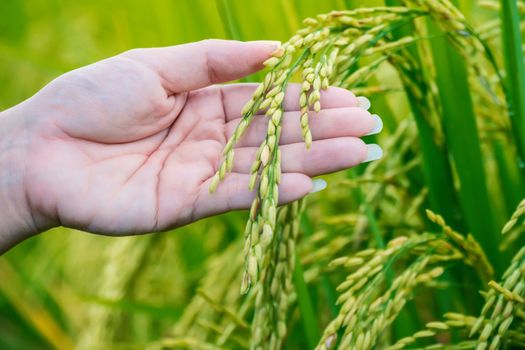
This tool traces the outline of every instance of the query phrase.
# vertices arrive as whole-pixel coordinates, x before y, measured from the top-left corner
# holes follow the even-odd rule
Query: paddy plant
[[[477,124],[491,124],[491,120],[479,122],[473,102],[490,99],[494,110],[507,111],[503,106],[508,97],[493,52],[452,3],[446,0],[433,2],[413,1],[400,2],[398,6],[370,8],[333,12],[304,20],[302,28],[264,63],[270,70],[242,111],[243,117],[224,151],[224,159],[214,179],[211,191],[215,190],[233,164],[235,144],[240,140],[257,112],[263,111],[268,119],[267,136],[260,146],[251,169],[250,189],[257,191],[244,233],[244,257],[241,293],[250,293],[254,297],[250,349],[280,349],[288,332],[286,316],[296,297],[303,317],[311,314],[299,300],[310,296],[292,283],[296,250],[299,240],[300,216],[304,202],[277,208],[281,165],[279,146],[284,98],[288,82],[294,77],[300,78],[301,90],[299,97],[301,133],[307,150],[313,141],[308,121],[320,111],[322,102],[320,91],[334,85],[352,89],[366,85],[385,63],[393,64],[408,96],[420,132],[419,139],[423,148],[423,162],[431,206],[474,233],[463,235],[453,230],[441,215],[427,209],[426,218],[441,229],[441,233],[423,232],[397,236],[385,244],[380,236],[374,243],[381,249],[370,248],[358,251],[351,256],[337,258],[328,263],[328,271],[347,270],[346,278],[334,289],[339,296],[335,301],[338,312],[321,333],[315,349],[371,349],[377,346],[387,346],[383,338],[416,291],[422,288],[438,288],[440,279],[448,266],[459,263],[475,269],[479,285],[489,286],[482,314],[472,326],[472,316],[445,313],[455,320],[427,322],[427,328],[388,345],[388,349],[402,349],[446,331],[461,317],[472,328],[468,336],[473,337],[485,323],[478,340],[464,340],[460,348],[495,349],[504,343],[520,342],[514,338],[505,338],[513,318],[511,307],[501,316],[501,309],[508,303],[522,302],[520,278],[520,252],[502,278],[513,277],[502,286],[492,280],[495,272],[490,259],[499,267],[504,256],[498,249],[497,223],[490,200],[481,154],[480,129]],[[491,322],[486,321],[485,316],[497,297],[500,302]],[[304,320],[305,332],[317,334],[315,323]],[[361,107],[369,109],[368,99],[358,97]],[[515,214],[505,229],[506,233],[519,214]],[[415,32],[408,33],[400,29],[410,25]],[[444,180],[431,175],[437,170]],[[438,156],[438,163],[433,165],[432,156]],[[444,199],[440,191],[453,195]],[[451,275],[446,278],[453,283],[455,277]],[[439,343],[427,348],[440,348]],[[381,204],[378,200],[374,206],[380,208]],[[500,326],[499,334],[492,331]],[[332,248],[327,254],[338,252]]]
[[[524,243],[525,195],[523,164],[523,57],[521,31],[525,24],[520,18],[525,9],[521,2],[491,1],[472,2],[408,0],[388,0],[373,7],[357,7],[353,1],[333,1],[334,11],[310,16],[297,26],[294,19],[302,17],[301,9],[290,2],[271,2],[290,29],[287,40],[266,60],[264,73],[249,79],[260,81],[225,149],[210,190],[214,192],[234,166],[236,147],[258,115],[265,115],[266,133],[252,161],[249,188],[255,195],[249,211],[190,226],[185,233],[116,241],[101,248],[107,258],[95,284],[108,292],[90,300],[84,311],[89,322],[78,318],[76,298],[62,291],[70,305],[58,319],[73,320],[78,334],[73,336],[80,349],[131,347],[157,349],[357,349],[476,349],[517,349],[525,347],[525,259]],[[383,116],[384,133],[366,137],[381,145],[385,155],[381,160],[328,176],[328,189],[280,207],[279,190],[283,162],[279,145],[285,116],[283,101],[291,96],[288,88],[291,82],[298,83],[299,128],[307,153],[312,145],[312,123],[323,106],[323,90],[333,85],[355,92],[360,107]],[[244,5],[240,1],[218,0],[223,20],[217,24],[233,37],[248,38],[250,33],[238,12]],[[9,285],[0,285],[4,295],[16,295]],[[207,13],[202,2],[197,1],[203,14]],[[80,252],[85,248],[69,243]],[[43,328],[46,339],[53,337]]]

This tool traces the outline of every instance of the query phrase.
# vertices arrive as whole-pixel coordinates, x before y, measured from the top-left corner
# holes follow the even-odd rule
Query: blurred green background
[[[168,233],[128,238],[101,237],[63,228],[56,229],[24,242],[0,258],[0,349],[99,349],[98,339],[112,339],[111,348],[140,349],[169,333],[194,295],[200,279],[205,273],[209,258],[232,247],[232,254],[241,254],[240,246],[230,243],[243,234],[246,213],[231,213],[220,217],[208,219]],[[328,0],[171,0],[130,1],[0,0],[0,111],[23,101],[60,74],[133,48],[173,45],[210,38],[225,38],[243,40],[287,40],[300,26],[303,18],[330,11],[357,7],[383,5],[386,1]],[[379,212],[382,232],[386,238],[395,237],[399,232],[425,230],[424,213],[421,209],[429,206],[416,131],[410,109],[395,71],[390,65],[380,69],[382,82],[372,78],[371,86],[388,87],[388,94],[379,93],[372,98],[374,111],[381,115],[386,125],[380,141],[391,138],[397,153],[389,165],[381,164],[380,174],[390,174],[391,178],[373,178],[368,182],[385,181],[378,193],[382,203],[375,197],[372,209]],[[523,192],[522,179],[518,174],[514,146],[509,130],[507,116],[496,102],[490,108],[477,102],[490,103],[477,96],[475,108],[477,123],[470,129],[481,134],[481,141],[468,139],[482,149],[492,213],[498,228],[508,219]],[[352,214],[365,197],[352,187],[352,192],[332,190],[331,201],[324,201],[322,207],[313,204],[308,211],[311,220],[336,238],[347,239],[358,221]],[[460,8],[474,27],[497,20],[498,13],[478,9],[475,1],[459,1]],[[459,147],[449,144],[447,139],[442,151],[454,166],[454,181],[458,182],[455,170],[468,168],[468,159],[461,167],[454,163]],[[395,335],[405,336],[418,329],[405,318],[400,323]],[[496,33],[487,40],[497,54],[497,63],[502,66],[500,43]],[[338,230],[329,228],[321,216],[322,212],[347,216],[332,218]],[[441,116],[454,127],[464,118],[460,114]],[[475,207],[480,203],[477,193],[472,193],[466,206]],[[301,327],[294,327],[294,337],[301,348]],[[409,305],[410,314],[431,313]],[[339,176],[347,181],[363,169]],[[503,176],[506,162],[510,164],[508,178]],[[256,74],[246,80],[259,81],[262,74]],[[434,71],[431,64],[423,64],[423,70]],[[329,316],[322,314],[319,323],[325,324]],[[457,220],[464,228],[468,226],[462,216]],[[478,285],[466,292],[476,296]],[[480,176],[480,184],[485,180],[483,172],[471,176]],[[450,306],[461,303],[451,296]],[[485,239],[484,246],[497,245]],[[463,130],[456,128],[456,134],[462,137]],[[474,84],[473,92],[481,95]],[[349,206],[340,209],[342,201]],[[371,222],[374,215],[367,212]],[[364,244],[372,240],[367,236]]]
[[[64,72],[119,53],[132,48],[173,45],[210,38],[233,38],[241,40],[258,40],[262,39],[285,40],[298,28],[302,19],[306,17],[351,5],[351,1],[335,0],[320,1],[310,0],[259,0],[247,1],[203,0],[101,1],[66,1],[58,0],[42,1],[2,0],[0,11],[0,81],[3,87],[0,92],[0,107],[5,108],[28,97],[51,79]],[[355,1],[355,5],[371,5],[381,3],[376,1]]]

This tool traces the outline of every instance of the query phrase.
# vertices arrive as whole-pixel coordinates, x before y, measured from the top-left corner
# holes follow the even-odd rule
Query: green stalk
[[[420,145],[422,170],[428,190],[430,206],[442,215],[446,221],[457,227],[457,221],[455,213],[456,199],[452,178],[452,173],[444,145],[437,143],[435,133],[426,116],[425,103],[417,99],[408,86],[404,86],[410,108],[418,130],[418,140]],[[419,315],[414,308],[402,312],[393,324],[393,334],[396,339],[412,334],[418,330]],[[408,24],[403,27],[398,28],[392,32],[392,37],[396,40],[409,35],[414,30],[412,24]],[[439,313],[443,314],[449,310],[450,300],[438,298]],[[408,55],[422,68],[419,55],[415,47],[411,45],[408,49]],[[419,79],[409,75],[414,74],[421,77],[423,73],[400,71],[399,74],[404,74],[414,82]],[[395,6],[400,4],[395,0],[386,0],[387,6]],[[461,297],[457,291],[451,291],[457,298]],[[421,93],[426,90],[425,86],[421,86]]]
[[[457,206],[456,201],[456,195],[453,184],[452,176],[452,172],[446,151],[444,145],[440,145],[436,142],[434,131],[425,116],[424,106],[409,91],[407,96],[418,130],[418,134],[422,155],[422,168],[429,191],[429,199],[431,208],[435,208],[445,219],[448,222],[455,227],[459,226],[455,210]]]
[[[236,40],[242,40],[242,37],[240,31],[238,22],[236,21],[236,17],[233,12],[230,4],[228,0],[217,0],[216,2],[225,31],[227,34],[228,38]]]
[[[352,9],[354,7],[351,0],[344,0],[345,5],[347,9]]]
[[[330,309],[331,315],[333,318],[337,315],[339,310],[336,304],[337,298],[337,293],[335,289],[327,275],[323,274],[321,277],[321,286],[324,294],[326,298],[326,302]],[[306,210],[301,214],[301,221],[300,225],[301,229],[305,236],[311,236],[314,231],[311,221]]]
[[[355,186],[352,191],[354,196],[362,207],[363,212],[367,218],[369,226],[376,244],[376,248],[381,249],[385,248],[385,243],[376,218],[368,202],[367,204],[366,198],[363,192],[359,186]],[[355,169],[349,169],[347,177],[350,179],[354,179],[358,177]]]
[[[452,177],[452,172],[445,147],[437,143],[432,127],[427,120],[425,106],[412,94],[408,88],[405,88],[409,104],[418,129],[418,136],[422,154],[422,168],[429,191],[429,198],[431,208],[442,215],[446,221],[455,227],[458,227],[457,216],[455,215],[456,201],[456,195],[454,189]],[[392,37],[397,40],[403,37],[412,35],[414,31],[414,26],[410,23],[404,26],[394,29],[392,33]],[[419,67],[423,67],[417,50],[415,46],[408,46],[408,53]],[[397,6],[401,5],[399,0],[386,0],[385,4],[389,6]],[[414,74],[420,77],[424,75],[420,73],[401,72],[401,74]],[[408,76],[413,81],[417,81],[419,78]],[[426,90],[424,86],[421,87]]]
[[[375,247],[378,249],[384,249],[386,245],[383,238],[383,235],[379,227],[379,224],[372,207],[371,207],[366,198],[363,192],[359,186],[355,186],[352,191],[354,196],[361,207],[358,209],[363,211],[367,219],[370,230],[372,232],[372,236],[375,242]],[[395,276],[394,275],[393,271],[387,271],[386,276],[387,284],[390,286]],[[350,179],[354,179],[358,177],[355,167],[351,169],[349,169],[347,177]]]
[[[294,3],[290,2],[291,1],[282,0],[281,3],[282,10],[285,15],[285,20],[287,24],[288,28],[288,32],[287,35],[290,36],[300,27],[301,23],[297,15],[297,11]]]
[[[505,82],[510,115],[516,140],[522,161],[525,155],[525,72],[524,57],[522,49],[522,41],[520,29],[520,19],[516,0],[500,0],[501,12],[501,31],[504,61],[507,74]]]
[[[314,310],[308,289],[304,279],[304,274],[298,254],[296,254],[295,268],[293,274],[293,281],[295,288],[300,311],[301,313],[301,319],[304,329],[307,343],[309,349],[314,349],[317,345],[317,343],[320,338],[320,332],[315,311]]]
[[[447,145],[455,164],[455,168],[460,182],[459,197],[468,228],[478,240],[493,263],[497,272],[501,272],[503,268],[502,258],[498,248],[500,226],[494,220],[492,204],[488,192],[479,139],[475,113],[468,83],[468,73],[463,58],[450,46],[443,34],[434,24],[429,22],[430,33],[437,36],[431,43],[433,59],[436,70],[436,78],[442,110],[442,121],[446,137]]]
[[[242,41],[243,39],[238,21],[232,8],[229,0],[216,0],[216,2],[224,29],[229,39],[238,40]],[[244,77],[238,80],[242,82],[252,82],[255,80],[250,77]]]
[[[518,204],[523,197],[525,190],[522,177],[520,176],[519,171],[515,166],[514,162],[515,158],[515,152],[509,152],[509,145],[499,140],[495,140],[493,144],[493,151],[497,166],[500,181],[499,181],[504,200],[505,209],[504,214],[506,218],[510,217]]]
[[[449,224],[456,228],[460,229],[461,225],[457,215],[458,209],[457,195],[454,189],[452,171],[445,145],[437,142],[433,129],[426,117],[426,105],[420,101],[411,93],[410,89],[407,85],[405,89],[410,107],[417,127],[422,156],[422,168],[426,184],[428,188],[430,206],[442,215]],[[449,311],[453,300],[464,300],[462,293],[456,288],[450,288],[450,293],[438,294],[437,303],[439,315]],[[406,36],[413,35],[415,29],[412,22],[402,27],[396,29],[391,33],[395,41]],[[419,70],[425,67],[415,45],[407,47],[408,54],[415,62]],[[408,74],[410,79],[415,82],[421,77],[429,76],[419,72],[399,72],[403,74]],[[447,271],[444,278],[456,285],[457,277]],[[401,6],[400,0],[385,0],[385,4],[389,6]],[[421,93],[426,94],[427,88],[424,84],[421,88]],[[396,329],[396,335],[401,335],[400,329]],[[410,76],[412,74],[418,76]]]

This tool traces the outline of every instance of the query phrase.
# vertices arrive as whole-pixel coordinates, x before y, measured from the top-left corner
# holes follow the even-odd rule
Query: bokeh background
[[[111,339],[110,349],[141,349],[166,335],[181,316],[195,293],[209,258],[228,250],[233,254],[241,254],[240,246],[231,245],[243,232],[247,213],[230,213],[216,218],[207,219],[172,232],[138,237],[112,238],[93,235],[64,228],[57,228],[22,243],[0,258],[0,349],[99,349],[101,340]],[[330,11],[356,7],[382,5],[384,1],[343,0],[90,0],[0,0],[0,111],[29,97],[60,74],[133,48],[175,45],[210,38],[225,38],[241,40],[287,40],[300,26],[303,18]],[[372,95],[373,111],[381,115],[385,123],[384,137],[395,134],[411,112],[394,70],[387,66],[381,69],[381,82],[373,79],[371,84],[389,86],[388,93]],[[509,183],[501,183],[492,141],[484,138],[483,150],[495,223],[502,225],[509,216],[523,192],[522,183],[513,167],[509,176],[513,181],[505,196],[499,195]],[[404,146],[406,153],[396,160],[396,166],[414,160],[416,164],[408,179],[399,180],[407,194],[418,206],[413,213],[402,205],[392,203],[380,221],[390,238],[393,226],[407,224],[396,213],[424,216],[418,208],[425,206],[426,194],[417,151],[410,150],[415,141],[409,141]],[[311,199],[308,210],[309,220],[324,229],[326,213],[352,212],[358,205],[343,202],[342,198],[359,198],[364,194],[351,190],[342,193],[336,187]],[[478,9],[475,1],[459,1],[459,6],[468,19],[476,26],[498,17],[496,13]],[[395,327],[396,336],[407,335],[418,329],[406,316]],[[332,217],[335,222],[354,225],[356,217]],[[300,328],[295,327],[296,348],[302,349]],[[259,73],[244,79],[257,82],[263,76]],[[408,311],[418,314],[416,304],[411,304]],[[514,155],[503,156],[504,161],[514,162]],[[491,125],[491,119],[481,114],[485,120],[482,125]],[[407,218],[418,225],[422,225],[420,218]],[[340,201],[322,201],[328,195]],[[350,234],[350,229],[339,229],[338,233]],[[496,51],[500,48],[498,40],[493,40]],[[508,137],[499,147],[507,147]],[[404,129],[415,129],[412,123]],[[477,203],[474,195],[470,204]],[[493,118],[507,119],[502,115]],[[472,299],[480,298],[474,293]]]

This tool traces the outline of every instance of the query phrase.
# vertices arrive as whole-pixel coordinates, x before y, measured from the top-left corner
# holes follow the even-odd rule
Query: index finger
[[[124,53],[123,55],[137,60],[145,64],[156,72],[160,76],[165,89],[172,93],[185,92],[205,87],[213,84],[236,80],[264,68],[263,63],[280,44],[274,41],[257,41],[245,42],[230,40],[209,39],[197,42],[173,46],[157,48],[135,49]]]

